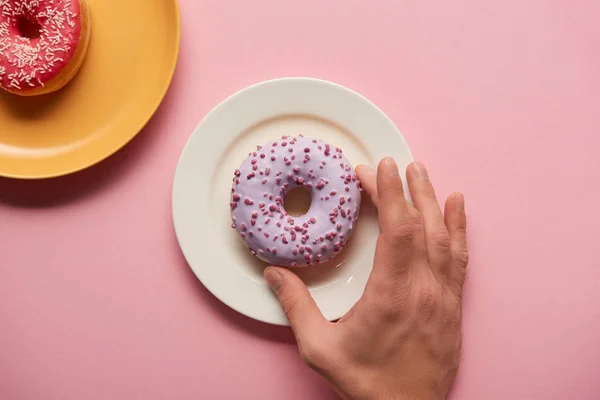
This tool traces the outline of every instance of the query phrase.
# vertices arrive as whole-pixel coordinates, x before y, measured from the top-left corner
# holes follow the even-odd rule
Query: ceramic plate
[[[31,98],[23,98],[0,91],[0,176],[20,178],[41,178],[57,176],[83,169],[104,159],[122,147],[138,133],[154,113],[165,95],[174,71],[178,55],[180,36],[180,20],[177,0],[89,0],[92,22],[92,32],[88,53],[82,67],[74,79],[68,86],[53,94]]]
[[[366,164],[375,165],[380,158],[393,156],[403,170],[412,160],[410,150],[397,128],[385,114],[368,100],[353,91],[329,82],[304,78],[289,78],[265,82],[246,88],[227,99],[206,116],[189,139],[178,164],[173,187],[173,214],[176,233],[183,252],[192,270],[209,291],[228,306],[249,317],[272,324],[287,325],[287,321],[274,296],[261,276],[266,264],[250,255],[231,226],[229,199],[233,172],[256,146],[286,135],[302,134],[308,137],[315,137],[340,147],[353,165]],[[345,314],[361,296],[371,270],[378,230],[376,212],[371,204],[365,200],[355,232],[348,245],[339,255],[326,264],[295,270],[308,286],[316,302],[327,319],[334,320]]]

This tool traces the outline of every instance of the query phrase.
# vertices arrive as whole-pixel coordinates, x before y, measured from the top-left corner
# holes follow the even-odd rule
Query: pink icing
[[[234,173],[230,202],[232,225],[252,254],[271,264],[283,266],[298,267],[321,263],[331,259],[341,251],[352,234],[359,212],[361,199],[360,184],[352,167],[340,149],[317,139],[284,136],[279,140],[257,147]],[[287,192],[296,187],[303,187],[310,191],[312,200],[308,213],[299,217],[291,217],[284,209],[284,203]]]
[[[81,36],[80,0],[0,0],[0,86],[13,91],[23,91],[38,88],[58,76],[76,53]],[[40,38],[31,38],[23,37],[19,29],[19,22],[22,18],[41,25]]]

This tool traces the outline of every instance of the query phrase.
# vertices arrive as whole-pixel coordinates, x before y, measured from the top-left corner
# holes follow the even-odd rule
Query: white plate
[[[229,203],[232,173],[256,146],[284,135],[302,134],[309,137],[315,137],[340,147],[353,165],[363,164],[376,165],[377,161],[386,156],[393,156],[402,170],[412,161],[412,155],[403,137],[390,119],[372,103],[360,95],[346,88],[326,81],[304,78],[286,78],[261,83],[247,88],[233,95],[210,112],[191,136],[182,154],[176,171],[173,190],[173,215],[176,234],[185,258],[198,278],[210,292],[228,306],[249,317],[271,324],[288,325],[287,321],[275,297],[263,280],[262,273],[266,265],[249,254],[231,226]],[[375,210],[370,203],[364,202],[355,233],[343,252],[327,264],[296,270],[308,286],[319,307],[327,319],[334,320],[344,315],[361,296],[371,270],[378,230]]]

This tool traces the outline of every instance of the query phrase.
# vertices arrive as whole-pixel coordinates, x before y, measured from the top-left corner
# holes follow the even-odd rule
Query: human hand
[[[295,274],[284,268],[270,267],[265,270],[265,278],[277,295],[296,337],[301,355],[306,364],[323,376],[345,400],[440,400],[446,397],[458,369],[461,348],[462,292],[468,258],[466,239],[466,219],[463,194],[453,194],[447,199],[443,216],[425,167],[420,163],[412,163],[407,170],[407,178],[414,205],[406,201],[397,165],[391,158],[385,158],[379,165],[377,173],[368,167],[361,166],[357,170],[362,186],[378,209],[380,232],[377,243],[373,269],[362,297],[352,309],[337,322],[329,322],[323,317],[305,285]]]

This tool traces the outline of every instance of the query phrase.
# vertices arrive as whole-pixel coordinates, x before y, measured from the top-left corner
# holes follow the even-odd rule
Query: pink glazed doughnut
[[[0,88],[17,95],[28,96],[47,94],[61,89],[72,79],[82,65],[88,46],[91,31],[89,10],[87,0],[0,0]]]
[[[257,147],[234,173],[230,202],[232,225],[251,253],[269,264],[290,267],[308,266],[328,261],[340,252],[351,236],[359,214],[361,198],[361,187],[354,170],[340,148],[334,147],[320,140],[300,137],[283,136],[280,140]],[[307,213],[299,217],[292,217],[283,209],[286,193],[296,187],[304,187],[311,192],[311,206]]]

